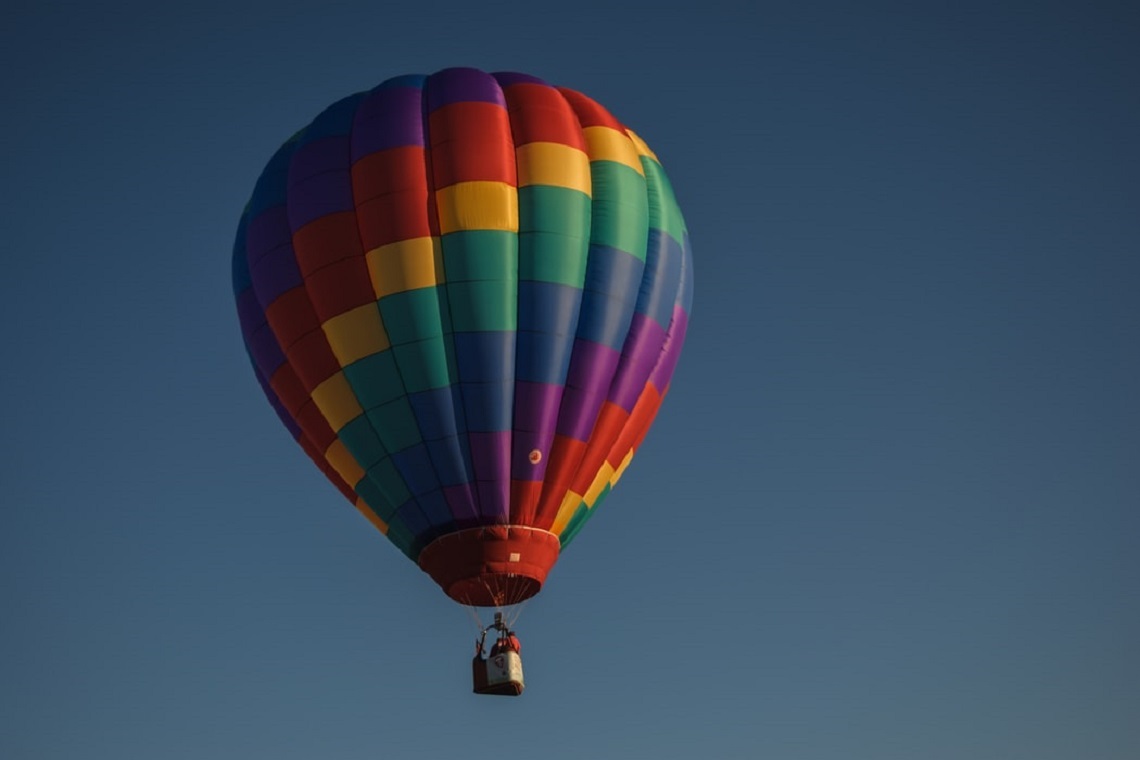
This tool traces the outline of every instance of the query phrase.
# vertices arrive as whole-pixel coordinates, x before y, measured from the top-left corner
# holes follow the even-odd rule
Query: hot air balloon
[[[259,384],[285,426],[317,466],[371,523],[459,603],[502,607],[538,593],[556,560],[623,474],[659,409],[683,346],[692,294],[691,256],[686,228],[669,181],[656,157],[643,140],[587,96],[522,74],[456,68],[425,76],[400,76],[333,104],[283,144],[265,166],[240,221],[233,252],[233,280],[242,333]]]

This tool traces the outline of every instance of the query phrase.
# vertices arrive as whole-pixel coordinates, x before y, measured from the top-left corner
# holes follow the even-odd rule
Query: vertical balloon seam
[[[306,455],[343,495],[351,492],[351,488],[320,454],[319,447],[309,434],[294,418],[294,414],[273,386],[270,378],[262,369],[255,357],[253,338],[258,329],[266,328],[282,360],[273,371],[293,373],[267,319],[264,306],[261,302],[250,269],[246,237],[253,209],[252,203],[246,203],[236,236],[233,257],[235,271],[240,269],[245,275],[245,289],[250,305],[255,307],[260,324],[255,327],[250,326],[245,315],[241,315],[243,324],[243,342],[260,386],[271,406]],[[288,139],[275,154],[280,157],[288,147],[290,153],[304,130],[300,130]],[[268,166],[262,175],[269,172]]]
[[[463,274],[448,278],[453,318],[457,318],[455,337],[457,368],[468,421],[468,439],[474,466],[474,484],[482,524],[508,524],[510,519],[509,455],[512,433],[510,414],[515,387],[501,373],[514,362],[517,345],[518,196],[514,151],[502,90],[491,76],[475,69],[452,69],[434,74],[430,81],[438,92],[431,99],[430,125],[444,130],[445,137],[432,139],[433,148],[443,148],[443,162],[433,168],[445,266],[463,266]]]
[[[587,248],[586,279],[583,285],[583,307],[579,314],[579,323],[575,330],[574,348],[571,355],[571,368],[580,363],[574,360],[583,356],[580,340],[587,303],[587,287],[590,281],[591,263],[596,272],[599,262],[595,254],[596,237],[594,223],[604,205],[612,201],[605,192],[599,192],[602,176],[596,173],[597,161],[605,156],[600,156],[595,143],[591,142],[582,123],[583,113],[574,103],[568,101],[568,105],[575,114],[586,142],[591,179],[591,233]],[[549,527],[556,534],[561,533],[560,518],[567,503],[572,497],[572,485],[582,465],[582,460],[598,420],[597,412],[590,421],[590,429],[582,439],[574,439],[579,445],[563,444],[563,455],[570,464],[570,471],[560,470],[556,486],[551,490],[553,496],[548,503],[548,519],[551,512],[553,519]],[[566,91],[560,88],[559,92],[566,100]],[[562,420],[562,407],[559,411],[560,428]],[[571,445],[571,452],[565,452],[566,445]],[[552,507],[556,501],[559,505],[555,511]]]
[[[343,135],[345,142],[344,151],[344,171],[346,175],[347,188],[349,192],[349,198],[354,203],[352,196],[351,177],[351,159],[350,152],[352,121],[350,116],[347,125],[347,133]],[[338,370],[333,376],[339,375],[343,376],[344,371],[344,367],[336,353],[333,349],[330,340],[330,336],[328,332],[327,323],[332,319],[337,318],[348,312],[342,312],[338,314],[321,321],[320,329],[325,341],[328,345],[329,350],[336,359]],[[334,451],[334,447],[339,443],[341,447],[346,447],[342,435],[343,425],[338,428],[328,416],[324,408],[319,404],[317,404],[318,408],[338,437],[335,442],[326,449],[325,456],[330,459],[330,464],[332,464],[332,455]],[[389,530],[386,534],[391,540],[399,546],[403,541],[396,540],[402,538],[405,531],[411,535],[412,531],[408,530],[406,524],[397,528],[393,531],[391,527],[393,520],[390,518],[384,521],[389,525]],[[373,478],[353,456],[352,458],[354,463],[361,472],[361,477],[355,479],[356,482],[352,483],[354,493],[358,498],[360,493],[356,489],[361,485],[361,481],[365,478]],[[353,229],[357,246],[360,250],[360,256],[363,260],[363,247],[359,231],[359,226],[356,220],[355,207],[347,211],[353,215]],[[334,262],[312,271],[304,281],[306,295],[310,297],[310,301],[312,304],[312,294],[309,288],[312,277],[323,268],[332,266],[342,260],[339,259]],[[350,96],[355,102],[356,107],[352,108],[352,114],[355,114],[356,109],[363,98],[363,94],[359,93],[354,96]],[[356,392],[345,378],[347,386],[352,394],[354,399],[357,399]],[[288,192],[289,201],[300,200],[293,192]],[[297,247],[297,238],[301,228],[297,228],[294,232],[294,246]],[[315,387],[310,394],[316,404],[317,401],[317,390]],[[314,143],[317,139],[330,139],[329,135],[323,135],[314,139]],[[290,163],[291,173],[296,161],[296,155]],[[312,125],[315,126],[324,114],[323,114],[313,121]],[[334,104],[330,109],[326,109],[325,114],[328,114],[338,104]],[[406,547],[400,547],[407,553],[411,546]],[[376,514],[380,519],[384,520],[384,515]],[[351,100],[347,98],[338,103],[343,103]],[[373,506],[369,504],[369,508],[375,513]],[[401,517],[399,523],[407,523]],[[343,258],[352,258],[351,254]],[[381,448],[387,449],[381,442]],[[335,168],[329,171],[332,173],[336,171]],[[383,328],[383,321],[381,316],[381,325]],[[359,407],[359,400],[355,401]],[[361,415],[365,413],[361,408]],[[392,517],[398,516],[394,513]],[[388,452],[389,457],[392,452]],[[349,454],[351,457],[351,450]]]
[[[415,539],[415,533],[407,523],[405,517],[394,510],[391,516],[386,519],[384,515],[377,513],[375,505],[369,504],[369,508],[382,520],[387,523],[389,529],[386,535],[394,543],[406,554],[410,556],[415,551],[413,543],[409,543],[406,539]],[[304,147],[306,139],[310,137],[309,133],[322,117],[330,113],[340,104],[355,98],[359,100],[360,94],[343,99],[331,106],[310,123],[309,127],[298,134],[297,147],[290,159],[290,172],[295,163],[297,152]],[[318,448],[329,462],[329,466],[336,470],[335,466],[331,460],[330,455],[337,441],[340,441],[340,431],[333,429],[336,439],[329,447]],[[309,277],[304,277],[302,281],[302,291],[310,307],[316,311],[309,288]],[[327,418],[324,411],[316,401],[314,394],[317,386],[309,391],[309,399],[320,412],[323,419],[333,428],[332,421]],[[325,331],[325,322],[321,322],[317,329],[312,332],[321,332],[325,345],[335,358],[335,354],[328,342],[328,335]],[[302,228],[300,226],[297,230],[293,230],[293,244],[296,258],[297,238]],[[287,202],[298,200],[297,196],[289,191],[288,182],[286,188],[286,194]],[[359,497],[356,487],[360,485],[360,479],[355,483],[351,484],[351,491]],[[338,372],[342,374],[344,368],[337,358]],[[344,136],[349,140],[351,133],[351,123],[349,123],[349,134]],[[355,224],[356,230],[359,244],[359,225]],[[309,274],[310,277],[324,267],[320,267]],[[312,137],[314,141],[323,137]],[[366,472],[365,475],[371,479],[371,475]],[[355,499],[349,499],[355,504]],[[353,209],[354,219],[355,221],[355,213]],[[311,221],[317,221],[318,217]],[[352,393],[355,397],[355,389]],[[389,458],[392,452],[388,452]],[[351,184],[349,188],[351,194]]]
[[[280,354],[280,363],[275,367],[272,375],[264,378],[267,385],[274,395],[270,400],[272,406],[274,397],[280,405],[292,418],[297,430],[295,439],[307,456],[312,459],[322,473],[329,477],[329,464],[320,454],[321,449],[317,439],[313,437],[314,431],[299,419],[304,402],[300,402],[295,413],[287,399],[281,396],[278,390],[282,383],[302,386],[290,364],[274,328],[268,317],[267,309],[269,304],[264,303],[253,275],[252,262],[247,260],[253,254],[247,243],[243,248],[251,278],[251,288],[265,327]],[[279,148],[275,157],[286,157],[292,154],[304,129],[296,133]],[[269,169],[273,164],[272,160],[263,173],[263,179],[269,182]],[[342,481],[339,477],[331,478],[336,487],[343,492],[341,485]],[[269,206],[261,210],[260,216],[268,213],[275,207]],[[260,180],[255,190],[255,197],[262,184]],[[251,223],[246,229],[247,238],[252,228]],[[263,253],[262,259],[273,253]],[[251,221],[256,218],[251,216]]]
[[[360,506],[357,502],[360,498],[358,488],[363,478],[359,478],[354,482],[350,482],[332,461],[331,454],[338,441],[343,446],[344,444],[340,436],[341,431],[335,428],[333,424],[319,404],[316,403],[315,393],[317,385],[310,389],[306,389],[309,395],[309,402],[315,405],[322,417],[336,436],[333,442],[327,447],[322,448],[318,446],[317,450],[323,455],[327,463],[326,469],[326,476],[330,469],[334,472],[349,485],[349,491],[355,495],[348,500],[359,510]],[[388,531],[381,531],[406,554],[410,548],[401,544],[405,543],[398,540],[407,529],[402,519],[394,520],[398,516],[394,514],[388,519],[376,511],[375,505],[365,503],[372,513],[388,527]],[[363,94],[359,92],[332,105],[295,136],[295,149],[290,157],[289,170],[291,174],[298,151],[308,144],[306,140],[310,137],[309,132],[322,116],[329,113],[340,104],[355,99],[359,100]],[[344,368],[329,342],[329,337],[326,331],[325,324],[328,320],[322,320],[318,317],[318,327],[313,332],[320,332],[329,351],[334,357],[338,366],[338,373],[343,374]],[[310,307],[316,312],[316,308],[309,290],[309,277],[302,277],[301,289]],[[289,173],[285,179],[285,197],[287,205],[297,198],[290,192],[289,181]],[[294,258],[296,259],[298,255],[296,251],[297,241],[297,234],[301,228],[294,230],[290,224],[292,235],[292,244],[294,248]],[[351,139],[351,121],[349,127],[349,134],[345,137]],[[316,273],[320,268],[309,273],[310,276]],[[357,466],[363,471],[362,466],[356,461]],[[370,477],[365,470],[364,477]],[[318,217],[309,221],[317,221]],[[322,138],[313,138],[314,141]],[[301,262],[298,260],[298,268]],[[287,360],[291,367],[291,361]],[[356,395],[353,389],[354,399]]]
[[[517,225],[514,234],[514,264],[515,280],[514,329],[512,337],[511,385],[510,418],[507,429],[508,442],[506,483],[507,487],[507,524],[516,524],[520,506],[517,502],[516,489],[512,487],[514,480],[513,461],[519,422],[516,418],[518,411],[518,337],[521,327],[519,301],[521,294],[521,279],[520,264],[522,231],[525,227],[523,221],[524,210],[521,203],[521,182],[518,159],[519,144],[510,115],[508,95],[501,82],[493,75],[488,75],[488,79],[495,84],[503,101],[503,108],[506,114],[507,138],[514,164],[515,180],[514,193],[517,212]]]
[[[403,477],[411,500],[395,507],[398,514],[403,514],[414,505],[424,518],[424,527],[415,534],[415,545],[409,556],[415,559],[426,544],[452,526],[458,518],[455,508],[445,497],[439,465],[431,455],[422,420],[411,405],[413,390],[406,372],[420,362],[427,383],[433,361],[447,373],[447,383],[440,388],[454,388],[449,355],[450,322],[445,317],[446,273],[441,273],[442,259],[434,254],[439,241],[428,219],[429,228],[420,232],[425,232],[433,250],[433,284],[409,288],[385,294],[378,299],[378,306],[382,311],[385,299],[393,311],[409,308],[399,297],[412,293],[431,291],[428,295],[434,302],[434,313],[438,322],[440,341],[434,352],[428,344],[430,339],[412,340],[391,346],[394,364],[403,392],[402,398],[408,403],[420,440],[393,454],[393,461]],[[422,157],[419,168],[424,172],[424,202],[429,208],[434,205],[431,200],[434,193],[430,161],[430,140],[426,110],[428,78],[424,77],[418,84],[418,104],[408,117],[419,120]],[[419,494],[409,480],[408,468],[416,466],[414,462],[397,456],[403,452],[409,456],[416,447],[422,447],[420,461],[426,463],[432,474]],[[426,498],[437,502],[438,513],[434,518],[426,506]],[[401,261],[401,268],[406,267],[406,261]],[[434,388],[428,387],[423,390],[429,392]]]
[[[456,353],[454,311],[451,295],[451,277],[448,271],[443,221],[437,198],[435,155],[431,122],[431,92],[434,74],[425,76],[421,90],[421,126],[423,137],[425,170],[429,208],[438,235],[439,255],[439,265],[443,270],[443,276],[436,289],[442,324],[444,312],[448,315],[447,324],[442,325],[445,335],[445,351],[450,352],[447,364],[448,387],[453,410],[456,416],[456,437],[463,457],[466,494],[476,521],[482,513],[479,494],[476,485],[476,472],[469,440],[469,422],[465,397]]]
[[[417,494],[409,482],[409,491],[427,523],[426,531],[416,536],[417,545],[416,554],[429,542],[457,519],[455,511],[444,497],[439,466],[430,453],[429,444],[422,421],[411,403],[414,392],[405,371],[416,361],[429,365],[435,352],[428,345],[428,340],[417,340],[401,345],[407,351],[400,353],[394,343],[392,349],[405,398],[410,406],[420,441],[403,450],[409,452],[417,447],[422,447],[423,458],[431,472],[430,482],[423,493]],[[395,303],[399,296],[430,290],[435,302],[434,313],[439,322],[440,340],[438,350],[443,355],[433,357],[442,361],[442,367],[449,368],[447,343],[448,325],[444,323],[444,307],[440,302],[440,272],[434,271],[435,284],[419,288],[409,288],[388,294],[378,299],[378,304],[386,299],[393,309],[399,308]],[[420,119],[423,144],[423,169],[426,183],[424,203],[427,203],[433,192],[428,156],[430,152],[427,120],[425,115],[427,78],[420,83],[419,107],[416,116]],[[451,516],[451,523],[442,511],[433,518],[424,504],[427,498],[436,498]],[[432,241],[433,257],[436,243],[434,233],[430,227],[425,232]],[[396,460],[399,469],[413,466],[412,461],[402,464],[403,458]],[[409,365],[404,367],[405,360],[399,359],[402,353]],[[433,269],[440,263],[433,260]],[[450,387],[451,378],[448,371],[448,382]],[[405,482],[409,478],[405,472]],[[408,508],[401,505],[400,510]]]
[[[423,169],[426,182],[425,202],[434,228],[430,232],[436,257],[436,283],[433,287],[443,340],[444,362],[447,374],[447,384],[439,390],[445,390],[455,424],[448,433],[454,432],[463,481],[450,487],[445,486],[443,477],[437,470],[436,475],[441,491],[459,526],[476,520],[479,513],[478,496],[474,487],[474,468],[470,447],[465,442],[468,429],[466,410],[459,381],[449,284],[450,280],[443,250],[441,221],[436,197],[428,89],[432,76],[422,76],[420,87],[420,102],[419,117],[423,143]],[[471,515],[465,519],[457,510],[455,500]]]
[[[650,392],[651,378],[655,369],[664,361],[667,354],[669,330],[673,323],[671,318],[669,325],[663,325],[663,334],[656,359],[646,373],[645,386],[625,418],[621,428],[611,438],[600,465],[580,503],[559,534],[564,549],[577,534],[618,481],[631,461],[637,445],[626,446],[623,442],[632,433],[636,436],[640,420],[632,412]],[[644,167],[650,204],[650,238],[654,231],[675,241],[682,257],[678,265],[680,275],[684,265],[684,240],[678,240],[669,217],[674,216],[683,232],[684,222],[673,192],[655,154],[632,130],[626,130],[638,149]],[[662,273],[647,266],[638,303],[640,307],[645,283],[651,279],[658,280]],[[670,301],[677,303],[682,299],[682,287],[679,276]],[[642,430],[646,430],[657,410],[653,410]],[[658,407],[664,396],[664,389],[653,389],[659,391]],[[634,339],[632,331],[627,337],[627,341]],[[611,399],[616,389],[611,387]],[[615,387],[620,378],[614,377]],[[647,257],[652,253],[647,247]],[[657,204],[652,203],[656,196]]]
[[[399,534],[405,534],[409,540],[407,547],[401,547],[405,554],[414,560],[418,552],[416,546],[419,537],[409,524],[400,510],[410,501],[415,501],[407,476],[400,468],[394,454],[384,442],[384,437],[359,396],[359,391],[349,383],[362,409],[361,416],[384,452],[384,456],[381,460],[366,467],[358,461],[365,474],[356,485],[359,498],[366,503],[373,512],[377,512],[379,505],[372,505],[360,491],[366,479],[377,489],[372,499],[382,499],[388,502],[387,521],[390,525],[394,522],[400,526]],[[389,79],[363,96],[354,111],[349,127],[348,140],[349,181],[356,230],[366,268],[368,252],[359,212],[362,199],[357,196],[355,178],[353,170],[356,160],[353,150],[360,113],[368,100],[375,92],[389,84]],[[401,502],[394,502],[388,495],[389,488],[382,482],[380,474],[373,474],[376,467],[382,466],[385,461],[389,463],[392,472],[399,477],[402,487],[409,497]],[[373,289],[374,300],[372,304],[384,333],[389,334],[381,306],[381,296]],[[395,349],[390,340],[388,347],[377,353],[392,352],[393,366],[406,396],[406,389],[403,376],[395,359]],[[427,514],[417,501],[416,506],[424,520],[428,522]],[[355,360],[359,361],[378,354],[370,354]],[[383,520],[385,515],[377,514]]]
[[[635,147],[619,122],[604,107],[582,94],[563,88],[558,88],[582,123],[590,161],[593,217],[584,298],[570,371],[586,373],[576,381],[585,385],[574,388],[575,395],[582,394],[573,411],[577,414],[590,410],[562,443],[569,467],[562,469],[548,496],[544,488],[545,518],[552,531],[559,534],[583,497],[572,489],[579,477],[592,441],[603,421],[605,397],[621,361],[621,348],[629,332],[638,288],[644,272],[648,226],[648,205],[644,174]],[[641,268],[636,281],[627,278],[624,291],[614,291],[621,283],[610,279],[621,274],[621,267]],[[631,200],[638,211],[635,217],[628,212]],[[566,432],[563,418],[559,426]],[[595,309],[588,312],[587,303]]]
[[[512,517],[520,523],[529,525],[533,523],[534,507],[543,484],[547,467],[551,459],[550,445],[544,441],[553,439],[556,420],[547,422],[548,428],[544,430],[541,419],[526,419],[525,415],[534,413],[534,408],[522,409],[522,394],[528,387],[525,373],[533,359],[518,353],[518,337],[525,328],[542,326],[524,322],[522,315],[522,302],[525,286],[528,299],[537,298],[536,280],[523,280],[524,241],[527,255],[535,256],[537,241],[532,237],[539,233],[538,218],[529,218],[532,210],[537,212],[536,204],[541,203],[535,177],[526,177],[531,183],[525,189],[528,202],[523,204],[524,179],[520,157],[521,151],[529,149],[533,142],[519,143],[530,135],[516,134],[514,119],[510,119],[518,180],[519,210],[519,250],[518,301],[516,305],[519,315],[516,327],[516,362],[514,370],[515,400],[512,417],[512,485],[518,478],[519,486],[512,489]],[[559,336],[539,332],[530,334],[539,336],[528,339],[528,352],[554,349]],[[518,112],[519,127],[522,132],[536,127],[525,107],[521,106]],[[516,472],[513,464],[525,460],[540,473],[536,480],[525,478],[529,471]],[[508,110],[518,97],[510,87],[502,87]],[[517,447],[528,439],[533,439],[534,449],[526,453]],[[572,344],[572,336],[568,334],[563,340],[562,351],[568,355]],[[559,388],[564,388],[566,368],[560,366],[557,379]],[[560,409],[563,396],[560,392],[552,397]],[[539,431],[522,433],[524,424],[527,428],[539,426]],[[554,90],[544,83],[534,81],[529,84]],[[539,304],[532,304],[527,319],[534,319],[533,309]],[[580,307],[580,287],[575,305]],[[529,274],[532,278],[538,273],[530,270]]]

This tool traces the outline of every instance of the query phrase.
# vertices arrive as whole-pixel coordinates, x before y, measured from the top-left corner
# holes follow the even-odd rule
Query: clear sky
[[[0,53],[4,98],[0,303],[5,325],[0,373],[0,757],[16,760],[264,758],[770,758],[782,760],[1133,760],[1140,755],[1140,148],[1140,19],[1133,3],[688,3],[299,3],[13,3],[5,10]],[[697,282],[691,330],[669,399],[631,468],[520,619],[529,690],[516,700],[470,695],[471,619],[334,492],[280,426],[249,371],[232,302],[229,259],[236,222],[260,169],[279,143],[333,100],[393,76],[461,65],[527,72],[592,95],[649,141],[670,174],[692,234]]]

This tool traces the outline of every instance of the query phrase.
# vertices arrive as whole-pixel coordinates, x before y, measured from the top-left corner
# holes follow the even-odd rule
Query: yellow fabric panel
[[[342,372],[338,372],[316,387],[312,393],[312,398],[333,430],[338,431],[351,420],[363,414],[363,410],[360,406],[351,387]],[[344,478],[349,483],[356,483],[354,479]]]
[[[351,310],[327,321],[322,326],[334,354],[341,366],[346,366],[361,358],[387,349],[391,346],[377,305],[372,303]]]
[[[636,133],[631,130],[627,129],[626,132],[628,136],[633,143],[638,153],[660,163],[656,155],[649,147]]]
[[[582,496],[571,491],[568,491],[561,504],[550,531],[556,535],[560,535],[567,525],[574,514],[578,506],[582,501]]]
[[[436,191],[436,198],[441,234],[466,230],[497,230],[517,232],[519,226],[517,188],[506,183],[491,181],[470,181],[457,183]]]
[[[362,499],[358,498],[355,503],[356,509],[372,524],[383,534],[387,534],[389,525],[373,512]]]
[[[334,470],[349,484],[356,484],[365,476],[365,472],[356,461],[341,441],[337,438],[325,452],[325,457]]]
[[[641,164],[637,150],[628,136],[612,128],[601,126],[591,126],[583,130],[587,143],[589,159],[593,161],[611,161],[623,164],[644,175],[644,170]]]
[[[516,152],[519,186],[538,185],[558,186],[577,190],[587,195],[591,195],[591,177],[588,156],[576,148],[558,143],[546,142],[534,142],[520,146]]]
[[[610,478],[610,482],[611,486],[616,485],[630,464],[634,455],[634,451],[631,449],[625,456]]]
[[[366,258],[371,280],[377,299],[395,293],[433,286],[445,282],[442,258],[442,251],[439,239],[434,237],[420,237],[397,242],[382,246],[368,252]]]
[[[597,501],[598,497],[607,485],[609,485],[610,478],[614,472],[613,467],[607,462],[603,462],[603,464],[585,495],[584,500],[588,507],[592,508]]]

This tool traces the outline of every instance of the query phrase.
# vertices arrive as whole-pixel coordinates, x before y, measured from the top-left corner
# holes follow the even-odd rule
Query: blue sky
[[[10,9],[0,47],[6,104],[2,197],[4,339],[0,599],[0,756],[15,758],[328,758],[489,756],[828,759],[1129,760],[1140,755],[1140,552],[1140,305],[1139,15],[1128,3],[695,5],[669,12],[648,3],[476,4],[282,3],[120,4],[78,9],[45,2]],[[396,75],[457,65],[524,71],[590,94],[649,141],[670,174],[692,234],[697,279],[693,321],[671,394],[634,464],[520,620],[529,690],[517,701],[470,695],[471,619],[340,499],[282,430],[248,370],[232,301],[228,257],[239,213],[263,164],[281,141],[333,100]]]

